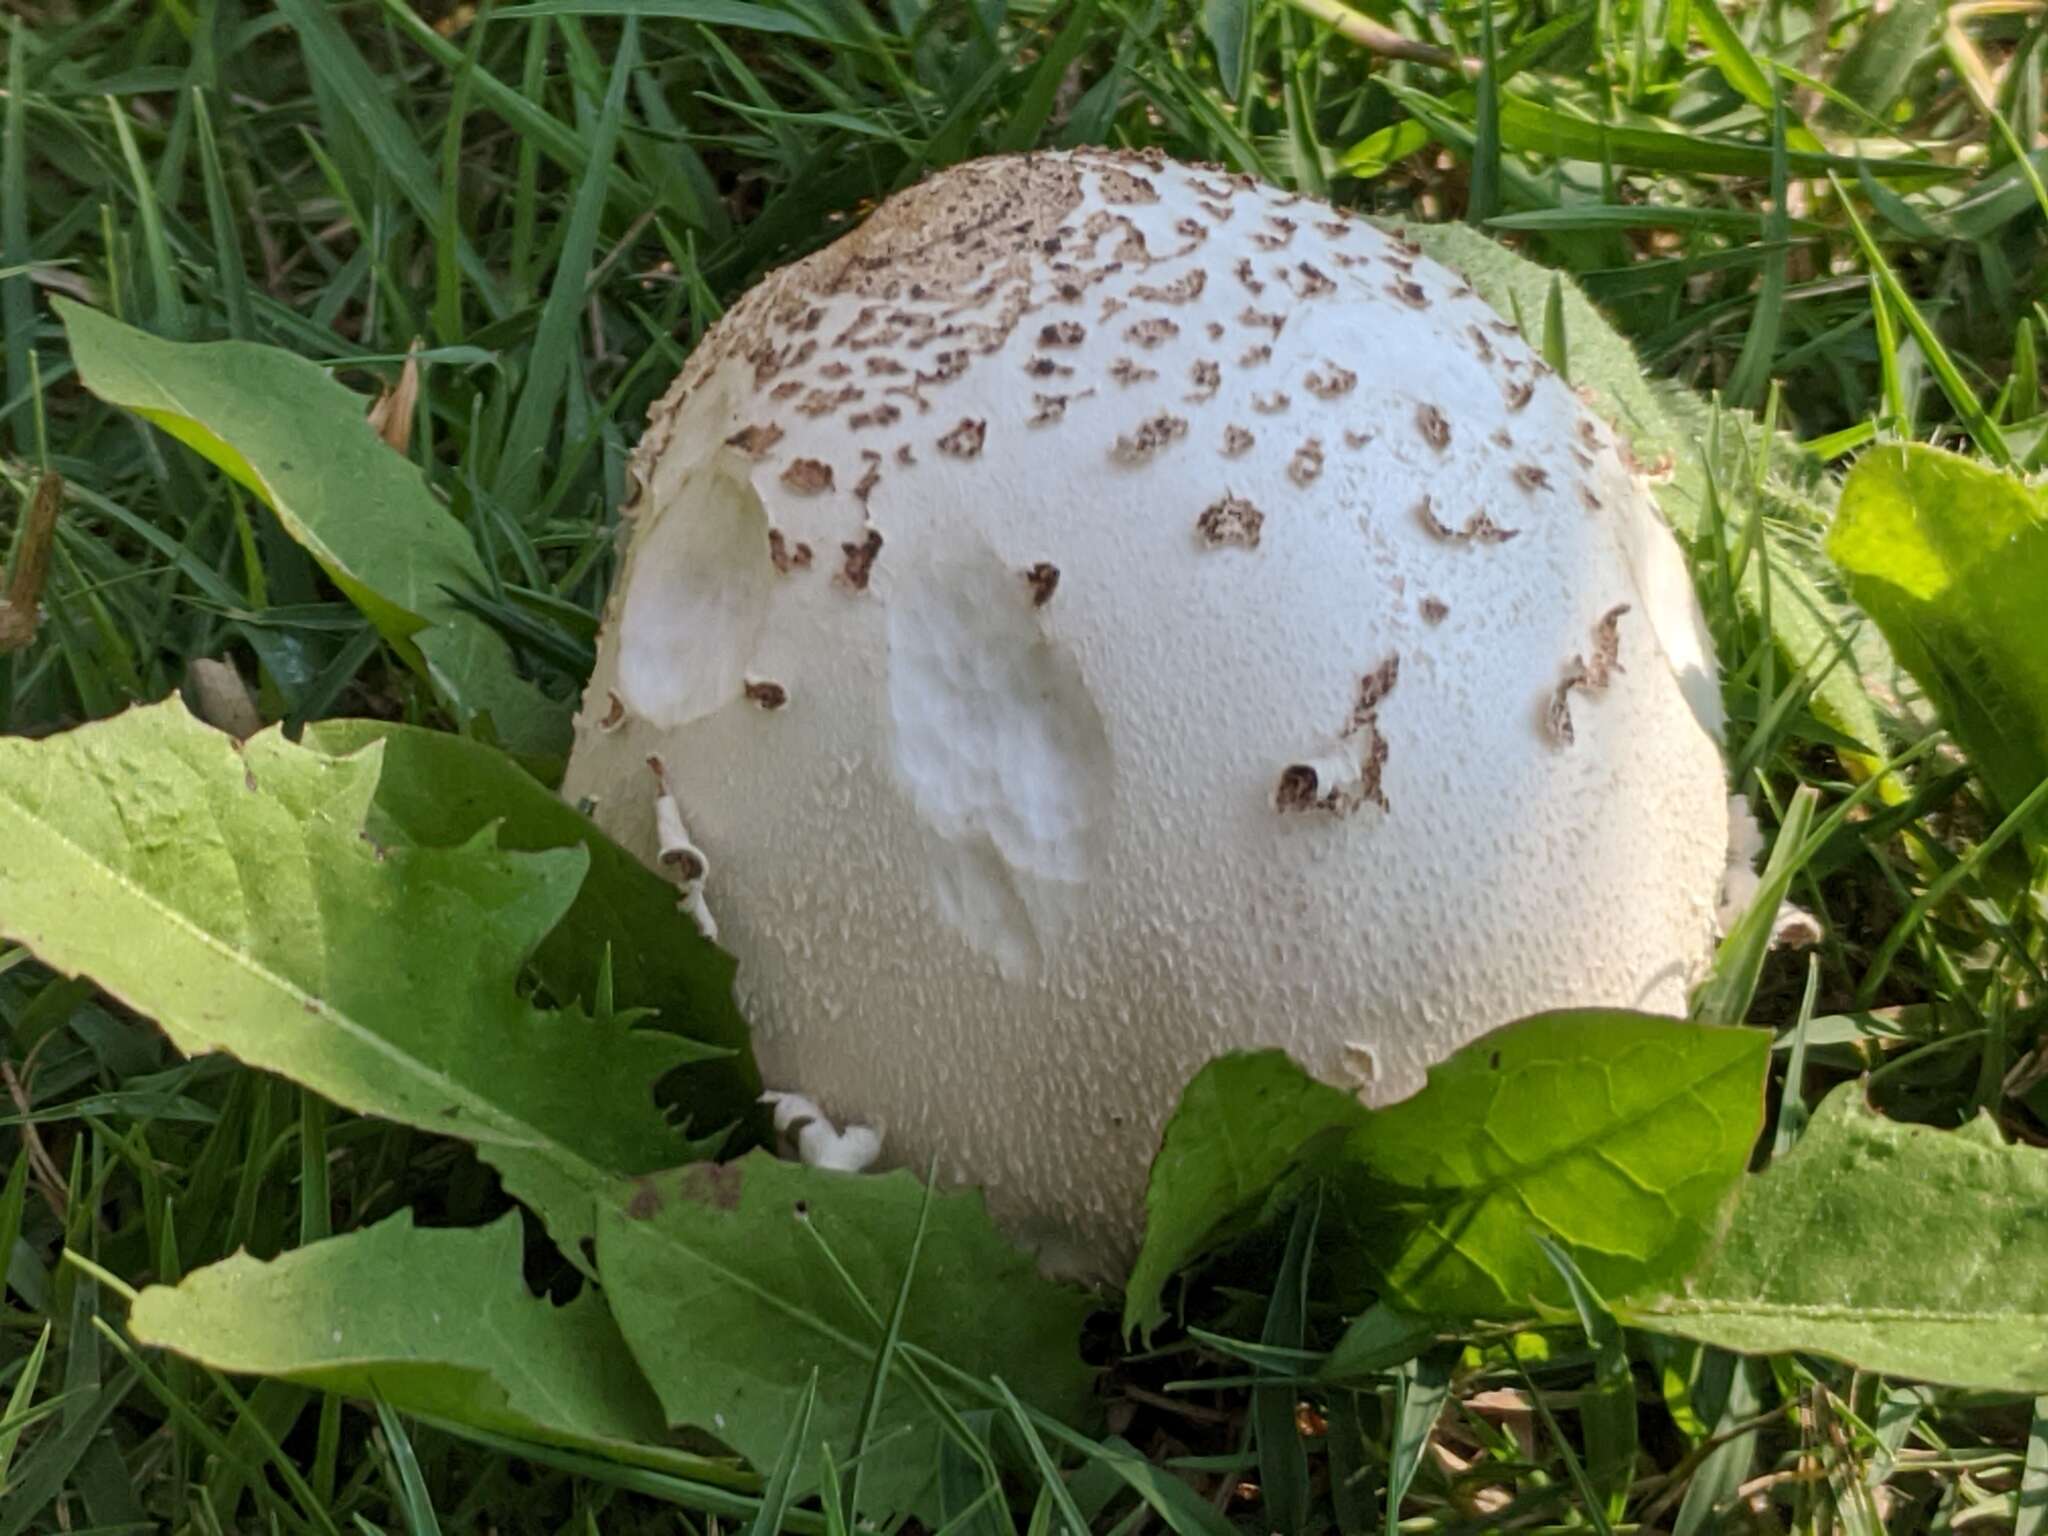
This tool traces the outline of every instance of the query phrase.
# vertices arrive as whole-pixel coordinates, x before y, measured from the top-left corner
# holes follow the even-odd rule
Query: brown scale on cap
[[[872,377],[899,376],[906,372],[905,366],[898,360],[887,356],[875,355],[866,358],[864,364],[865,372]]]
[[[837,581],[852,591],[862,592],[867,591],[874,565],[883,547],[883,538],[879,530],[869,526],[861,542],[842,542],[843,563]]]
[[[1295,221],[1276,214],[1267,215],[1267,223],[1272,226],[1272,230],[1255,232],[1250,238],[1253,243],[1266,250],[1277,250],[1285,248],[1290,244],[1298,228]]]
[[[1184,217],[1176,221],[1174,228],[1177,233],[1190,242],[1190,250],[1207,239],[1209,232],[1208,226],[1191,217]]]
[[[901,407],[889,402],[885,402],[870,409],[854,413],[848,419],[848,426],[856,431],[892,425],[903,417]]]
[[[1229,545],[1255,550],[1260,542],[1265,514],[1247,498],[1227,493],[1205,508],[1196,521],[1197,532],[1204,543],[1213,549]]]
[[[941,452],[956,458],[971,459],[980,455],[986,438],[986,420],[962,418],[956,425],[938,439],[936,445]]]
[[[1190,365],[1189,373],[1190,381],[1194,387],[1184,398],[1191,403],[1202,403],[1214,396],[1220,388],[1222,375],[1220,364],[1212,359],[1199,359]]]
[[[1569,746],[1575,742],[1575,731],[1570,710],[1570,696],[1574,691],[1601,692],[1610,685],[1613,675],[1624,670],[1619,661],[1620,642],[1618,622],[1630,609],[1631,605],[1624,603],[1609,609],[1594,626],[1591,660],[1584,655],[1574,655],[1566,665],[1560,680],[1546,702],[1544,712],[1546,731],[1558,745]]]
[[[1085,341],[1086,329],[1080,322],[1069,320],[1050,322],[1041,328],[1037,340],[1040,347],[1075,347]]]
[[[1419,612],[1424,621],[1432,626],[1440,624],[1448,615],[1450,611],[1449,606],[1438,597],[1432,595],[1423,597],[1419,605]]]
[[[1222,443],[1222,451],[1226,457],[1234,458],[1240,457],[1254,446],[1256,439],[1251,431],[1239,425],[1232,424],[1225,427]]]
[[[1072,376],[1074,370],[1071,366],[1059,363],[1050,357],[1038,356],[1030,359],[1024,364],[1025,372],[1031,377],[1041,379]]]
[[[1378,709],[1399,681],[1399,655],[1390,654],[1377,668],[1361,677],[1349,717],[1339,736],[1345,742],[1363,734],[1365,741],[1359,752],[1356,779],[1340,779],[1325,786],[1320,768],[1312,763],[1294,763],[1283,769],[1274,792],[1274,808],[1283,813],[1321,811],[1341,820],[1368,803],[1385,812],[1392,810],[1383,787],[1384,768],[1389,756],[1389,743],[1378,727]]]
[[[1140,347],[1151,349],[1171,340],[1179,334],[1179,325],[1165,316],[1156,316],[1137,321],[1126,327],[1123,333],[1125,339]]]
[[[1034,412],[1027,422],[1031,427],[1055,424],[1063,420],[1067,406],[1077,396],[1065,394],[1050,394],[1038,393],[1033,396]]]
[[[799,413],[809,417],[816,418],[831,414],[843,405],[859,401],[865,392],[857,386],[847,385],[836,391],[813,388],[795,408]]]
[[[1190,426],[1185,418],[1169,413],[1161,413],[1144,421],[1132,432],[1118,437],[1112,451],[1112,458],[1121,463],[1141,463],[1147,461],[1172,443],[1186,436]]]
[[[1255,411],[1268,415],[1284,413],[1291,407],[1291,398],[1285,391],[1275,391],[1268,394],[1253,393],[1251,403]]]
[[[1311,437],[1302,443],[1295,451],[1290,461],[1287,472],[1291,481],[1304,489],[1313,484],[1321,476],[1324,465],[1324,450],[1320,439]]]
[[[1021,574],[1030,592],[1033,607],[1042,608],[1051,600],[1059,583],[1060,573],[1058,567],[1049,562],[1039,561],[1028,568]]]
[[[1238,367],[1249,368],[1262,365],[1271,359],[1274,350],[1270,344],[1261,343],[1248,348],[1238,358]]]
[[[904,467],[913,466],[917,462],[911,444],[906,441],[898,444],[894,451],[894,457],[897,464]]]
[[[1418,283],[1410,279],[1403,279],[1387,285],[1386,291],[1392,296],[1411,307],[1419,310],[1431,308],[1431,301],[1426,290]]]
[[[1252,328],[1269,330],[1276,340],[1287,322],[1284,313],[1263,311],[1247,306],[1238,317],[1239,323]]]
[[[782,428],[774,422],[745,426],[727,438],[725,443],[750,457],[758,459],[767,453],[784,435]]]
[[[1165,285],[1137,284],[1130,290],[1134,300],[1178,305],[1192,302],[1204,292],[1208,276],[1203,269],[1193,268],[1179,278]]]
[[[1364,447],[1374,440],[1376,433],[1375,429],[1368,428],[1363,430],[1345,429],[1342,435],[1346,447],[1355,451]]]
[[[1304,380],[1304,387],[1313,395],[1322,400],[1333,400],[1349,393],[1356,385],[1358,375],[1331,362],[1326,370],[1312,370]]]
[[[788,703],[788,690],[779,683],[763,680],[749,680],[744,685],[744,695],[746,699],[766,711],[779,710]]]
[[[1234,208],[1225,203],[1205,198],[1198,200],[1198,205],[1218,224],[1228,222],[1234,213]]]
[[[1549,487],[1551,482],[1548,471],[1535,464],[1524,463],[1514,467],[1512,477],[1519,488],[1526,492],[1532,492]]]
[[[870,450],[864,450],[862,455],[867,464],[861,477],[852,488],[852,493],[864,508],[881,479],[880,464],[880,455]]]
[[[1467,333],[1472,339],[1476,350],[1483,361],[1490,362],[1494,359],[1494,349],[1486,334],[1477,324],[1467,326]]]
[[[617,729],[625,720],[626,710],[623,701],[616,692],[607,692],[607,711],[598,723],[600,730],[609,731]]]
[[[1451,441],[1452,431],[1449,420],[1439,408],[1432,404],[1419,405],[1415,414],[1417,428],[1427,444],[1434,450],[1441,452],[1447,449]]]
[[[1315,228],[1327,238],[1334,239],[1343,239],[1348,237],[1351,232],[1351,225],[1341,220],[1316,221]]]
[[[814,556],[813,548],[806,542],[789,540],[781,529],[770,528],[767,537],[771,564],[778,573],[786,575],[796,570],[807,569],[812,565]]]
[[[819,370],[820,376],[829,381],[836,381],[846,378],[852,371],[849,364],[835,360],[822,365]]]
[[[1503,392],[1508,409],[1512,412],[1519,412],[1529,404],[1534,395],[1534,384],[1530,381],[1512,381],[1505,386]]]
[[[1296,292],[1302,299],[1313,299],[1325,297],[1336,292],[1336,283],[1311,263],[1304,261],[1297,265],[1296,270],[1301,280]]]
[[[1221,340],[1225,334],[1225,328],[1221,322],[1214,320],[1209,320],[1204,327],[1205,333],[1212,342]]]
[[[1425,495],[1416,508],[1418,519],[1432,536],[1442,542],[1463,543],[1501,544],[1518,537],[1520,530],[1502,527],[1494,522],[1484,510],[1474,512],[1460,528],[1454,528],[1444,522],[1436,515],[1430,497]]]
[[[1263,293],[1265,285],[1263,281],[1256,277],[1250,258],[1241,258],[1233,268],[1233,274],[1242,285],[1255,297]]]
[[[1121,385],[1128,386],[1153,380],[1159,376],[1158,371],[1142,365],[1127,357],[1118,357],[1108,369],[1111,380]]]
[[[782,484],[789,489],[800,494],[817,494],[831,489],[834,484],[834,472],[832,466],[820,460],[809,458],[796,458],[786,466],[779,477]]]

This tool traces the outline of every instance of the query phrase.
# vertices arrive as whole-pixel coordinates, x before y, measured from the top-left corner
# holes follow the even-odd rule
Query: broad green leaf
[[[1167,1319],[1162,1298],[1167,1279],[1189,1262],[1246,1230],[1259,1216],[1276,1186],[1320,1146],[1330,1151],[1369,1114],[1354,1096],[1309,1077],[1282,1051],[1270,1050],[1226,1055],[1208,1063],[1186,1086],[1152,1166],[1146,1198],[1147,1218],[1142,1248],[1125,1289],[1124,1328],[1149,1331]]]
[[[1353,1194],[1383,1227],[1377,1263],[1385,1303],[1414,1316],[1452,1319],[1527,1316],[1533,1304],[1567,1308],[1572,1298],[1535,1236],[1548,1236],[1601,1294],[1611,1296],[1676,1279],[1710,1242],[1761,1128],[1770,1036],[1764,1031],[1691,1024],[1621,1011],[1588,1010],[1538,1015],[1483,1037],[1431,1071],[1427,1086],[1413,1098],[1375,1112],[1351,1138],[1348,1154],[1360,1169]]]
[[[727,1165],[701,1164],[631,1182],[603,1212],[598,1239],[598,1269],[621,1327],[673,1425],[707,1431],[764,1469],[772,1466],[813,1371],[818,1372],[813,1437],[842,1459],[854,1445],[888,1310],[900,1288],[926,1192],[909,1174],[846,1175],[799,1167],[756,1153]],[[941,1422],[909,1376],[920,1351],[983,1384],[997,1373],[1028,1404],[1065,1422],[1080,1422],[1090,1408],[1090,1373],[1077,1356],[1080,1328],[1092,1305],[1080,1292],[1048,1282],[991,1226],[978,1193],[943,1193],[933,1197],[902,1335],[873,1439],[887,1442],[865,1469],[863,1503],[876,1512],[930,1505]],[[944,1373],[926,1368],[934,1385],[964,1406],[982,1406]]]
[[[1795,1147],[1745,1183],[1724,1239],[1692,1278],[1666,1296],[1649,1295],[1620,1309],[1628,1323],[1751,1353],[1799,1350],[1838,1358],[1870,1371],[1978,1389],[2038,1393],[2048,1390],[2048,1153],[2004,1144],[1988,1118],[1956,1132],[1888,1121],[1868,1106],[1859,1085],[1847,1082],[1825,1098]]]
[[[1569,278],[1561,281],[1565,328],[1571,338],[1573,384],[1591,392],[1592,406],[1628,437],[1642,462],[1669,461],[1673,475],[1655,491],[1661,512],[1682,540],[1693,543],[1712,527],[1707,508],[1717,494],[1724,503],[1746,495],[1754,473],[1746,461],[1763,452],[1772,455],[1773,478],[1807,476],[1791,488],[1825,505],[1829,486],[1782,443],[1766,442],[1752,420],[1742,413],[1724,412],[1718,457],[1712,420],[1694,396],[1654,384],[1644,373],[1631,347]],[[1821,676],[1812,701],[1813,713],[1876,758],[1884,756],[1884,735],[1851,654],[1850,619],[1797,560],[1788,541],[1769,538],[1771,630],[1786,664]],[[1543,315],[1554,273],[1513,254],[1464,224],[1409,225],[1404,233],[1434,258],[1462,271],[1488,304],[1507,317]],[[1761,613],[1758,563],[1752,561],[1737,593],[1750,614]]]
[[[1926,692],[2008,812],[2048,776],[2048,605],[2048,498],[2013,475],[1929,446],[1900,445],[1875,448],[1863,455],[1848,478],[1826,548],[1847,576],[1850,593],[1883,630],[1896,656]]]
[[[374,742],[382,743],[382,768],[370,814],[370,832],[380,840],[443,847],[466,843],[494,823],[500,848],[533,851],[581,845],[589,854],[590,868],[570,907],[534,953],[533,967],[553,996],[594,1011],[607,953],[617,1007],[657,1009],[659,1025],[724,1052],[716,1057],[697,1053],[668,1085],[696,1135],[759,1118],[760,1077],[752,1061],[747,1028],[732,997],[733,961],[677,910],[675,889],[506,757],[487,746],[441,732],[377,721],[333,720],[310,725],[301,740],[309,748],[337,757],[353,755]]]
[[[365,831],[383,762],[380,743],[341,759],[297,747],[272,729],[243,744],[195,720],[173,699],[39,741],[0,738],[0,930],[64,973],[85,975],[160,1025],[186,1055],[220,1051],[286,1076],[344,1106],[473,1142],[572,1253],[591,1229],[591,1196],[615,1176],[673,1165],[684,1147],[654,1106],[650,1085],[689,1051],[675,1038],[537,1009],[515,989],[524,959],[571,905],[591,858],[581,845],[528,854],[499,849],[489,828],[456,848],[380,846]]]
[[[569,711],[520,677],[505,642],[452,596],[487,590],[488,574],[469,536],[429,491],[418,469],[385,446],[365,420],[365,403],[313,363],[277,348],[236,341],[184,344],[161,340],[76,303],[56,300],[81,379],[95,394],[150,421],[222,469],[272,508],[282,524],[401,654],[423,671],[465,725],[486,716],[498,740],[513,750],[558,755],[569,745]]]
[[[516,1211],[483,1228],[418,1229],[409,1210],[369,1228],[311,1244],[264,1263],[243,1253],[198,1270],[174,1286],[150,1285],[134,1300],[128,1327],[138,1340],[234,1373],[258,1375],[361,1398],[380,1395],[395,1408],[525,1439],[572,1446],[694,1477],[727,1475],[716,1461],[660,1448],[666,1436],[660,1410],[599,1294],[588,1290],[563,1307],[530,1293],[522,1277],[521,1221]]]

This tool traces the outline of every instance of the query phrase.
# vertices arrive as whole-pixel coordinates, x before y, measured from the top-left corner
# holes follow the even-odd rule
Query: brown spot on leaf
[[[732,1164],[697,1163],[686,1166],[678,1176],[677,1193],[684,1200],[723,1211],[734,1211],[740,1204],[743,1175],[740,1166]]]
[[[643,1175],[632,1179],[632,1190],[625,1207],[625,1214],[632,1220],[648,1220],[659,1214],[663,1204],[662,1198],[653,1180]]]

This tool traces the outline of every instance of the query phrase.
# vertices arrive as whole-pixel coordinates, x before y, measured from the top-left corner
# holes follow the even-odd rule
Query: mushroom
[[[884,1133],[886,1159],[977,1185],[1014,1235],[1111,1266],[1137,1242],[1147,1167],[1181,1086],[1213,1054],[1270,1045],[1378,1102],[1414,1091],[1428,1066],[1482,1032],[1537,1010],[1602,1004],[1678,1013],[1710,955],[1729,835],[1717,678],[1686,567],[1623,443],[1459,277],[1369,224],[1225,173],[1142,154],[1090,150],[987,159],[948,170],[886,201],[837,243],[767,277],[713,328],[653,413],[634,461],[625,553],[564,791],[653,863],[676,814],[715,874],[699,893],[716,915],[768,1080]],[[772,711],[748,697],[760,677],[787,691]]]

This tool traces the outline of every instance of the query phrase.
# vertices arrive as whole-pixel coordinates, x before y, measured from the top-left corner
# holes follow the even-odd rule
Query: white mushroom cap
[[[710,873],[702,890],[733,953],[766,1078],[885,1131],[888,1159],[985,1185],[994,1214],[1018,1233],[1127,1253],[1162,1125],[1187,1077],[1219,1051],[1279,1045],[1326,1079],[1398,1097],[1456,1045],[1531,1011],[1585,1004],[1679,1011],[1710,950],[1728,833],[1715,672],[1682,558],[1616,436],[1458,276],[1362,221],[1219,171],[1086,150],[977,161],[893,197],[843,240],[763,281],[712,331],[657,408],[637,459],[630,543],[565,786],[619,839],[654,857],[657,758]]]

